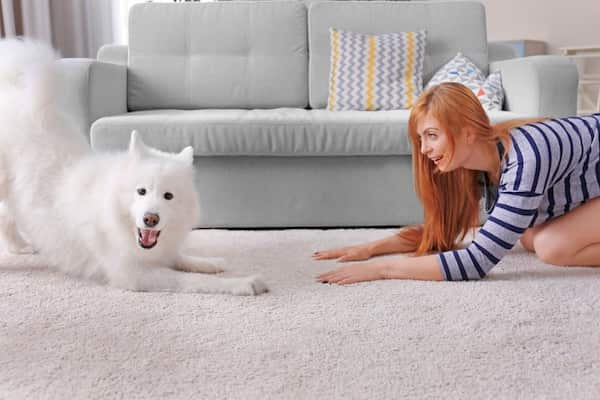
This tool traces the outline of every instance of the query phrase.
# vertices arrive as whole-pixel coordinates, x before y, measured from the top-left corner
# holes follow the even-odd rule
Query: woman
[[[409,122],[409,134],[412,145],[416,192],[424,207],[424,224],[409,227],[390,237],[375,242],[313,253],[315,260],[361,261],[382,254],[414,252],[416,256],[355,264],[321,274],[317,279],[322,282],[345,284],[381,279],[470,280],[483,278],[515,244],[519,238],[526,249],[533,252],[544,262],[557,265],[599,266],[600,260],[600,115],[544,120],[514,120],[492,126],[479,101],[467,87],[456,83],[442,83],[425,92],[412,110]],[[483,181],[486,210],[490,215],[469,246],[458,250],[457,245],[479,222],[479,203],[481,195],[481,176]]]

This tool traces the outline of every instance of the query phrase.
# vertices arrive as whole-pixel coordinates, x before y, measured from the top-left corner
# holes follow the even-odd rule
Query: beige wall
[[[600,46],[600,0],[480,0],[486,8],[488,35],[490,41],[501,40],[526,39],[540,40],[547,43],[549,53],[558,53],[560,47],[569,46],[594,45]]]
[[[560,54],[560,48],[570,46],[600,46],[600,0],[479,0],[486,8],[488,41],[527,39],[542,41],[546,43],[547,52],[551,54]],[[600,85],[594,85],[585,87],[586,100],[580,97],[580,108],[589,109],[594,106],[600,94]],[[589,74],[600,75],[600,59],[586,61],[585,72]],[[580,62],[579,69],[583,71],[584,67]]]

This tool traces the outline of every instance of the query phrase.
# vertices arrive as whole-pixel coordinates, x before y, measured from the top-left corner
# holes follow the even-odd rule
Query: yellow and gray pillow
[[[332,111],[351,110],[384,110],[407,109],[413,106],[423,89],[422,77],[425,54],[426,31],[391,33],[375,35],[351,32],[330,28],[331,57],[328,101],[327,108]]]

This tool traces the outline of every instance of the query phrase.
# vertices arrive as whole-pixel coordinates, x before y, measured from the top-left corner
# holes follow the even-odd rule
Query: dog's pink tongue
[[[158,231],[150,230],[142,230],[141,233],[141,238],[142,242],[146,247],[155,243],[157,239]]]

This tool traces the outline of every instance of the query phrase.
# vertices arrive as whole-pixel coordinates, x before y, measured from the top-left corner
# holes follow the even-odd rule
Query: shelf
[[[599,53],[593,54],[574,54],[564,53],[564,55],[570,58],[577,59],[597,58],[600,58],[600,51]]]
[[[561,51],[568,50],[582,51],[591,50],[596,50],[600,48],[600,44],[594,44],[596,45],[580,46],[568,46],[560,48]]]
[[[600,74],[588,74],[584,73],[587,60],[600,59],[600,45],[598,46],[584,46],[564,47],[560,49],[564,56],[571,58],[577,65],[579,71],[578,100],[578,114],[588,114],[600,112],[600,90],[597,89],[600,84]],[[592,95],[592,93],[598,91],[597,95]]]

